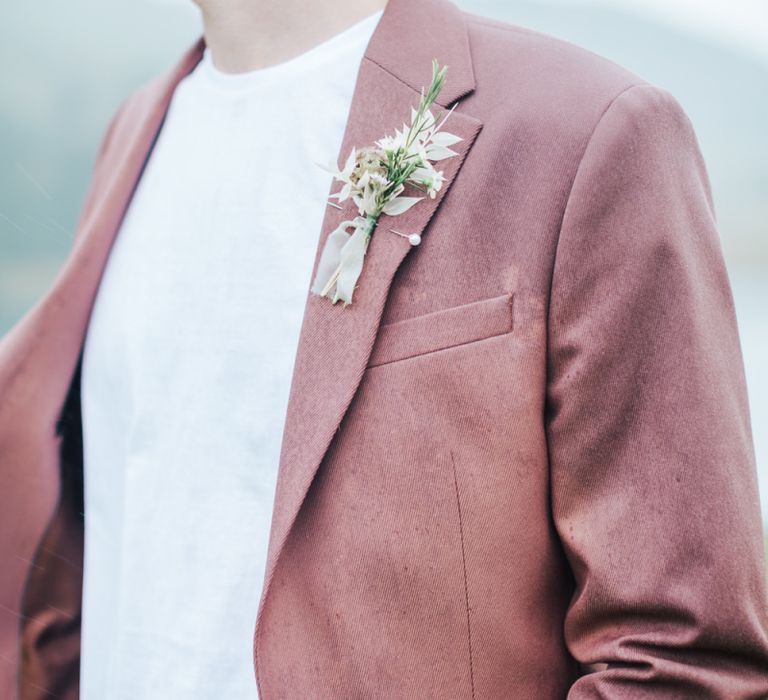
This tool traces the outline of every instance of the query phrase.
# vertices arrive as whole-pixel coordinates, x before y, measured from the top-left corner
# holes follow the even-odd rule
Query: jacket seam
[[[426,355],[430,355],[435,353],[484,341],[511,333],[513,329],[511,327],[504,330],[468,340],[459,342],[433,349],[409,354],[404,356],[368,364],[365,369],[370,369],[408,360]]]
[[[548,299],[551,300],[551,291],[561,238],[566,216],[577,180],[578,180],[585,159],[594,139],[595,135],[607,114],[618,100],[626,93],[637,87],[651,87],[651,83],[644,82],[634,83],[626,87],[613,97],[606,106],[594,126],[591,132],[574,173],[564,207],[562,216],[555,244],[555,254],[553,258],[552,270],[550,275],[549,294]],[[549,318],[549,303],[548,308],[547,318]]]
[[[420,94],[420,88],[416,87],[383,65],[375,59],[369,56],[364,56],[363,59],[367,60],[397,80],[401,83],[415,92]],[[450,104],[454,103],[458,104],[465,96],[460,96],[449,103],[443,103],[439,97],[435,100],[435,104],[446,110]]]
[[[412,85],[401,77],[380,63],[380,62],[369,56],[364,56],[364,59],[369,61],[404,85],[408,87],[418,93],[420,90]]]
[[[454,481],[459,524],[459,530],[461,545],[463,577],[468,641],[469,665],[470,675],[471,697],[474,700],[475,694],[472,642],[470,613],[465,548],[462,514],[459,495],[458,484],[454,454],[452,450],[450,452]]]
[[[642,80],[641,82],[633,83],[625,87],[610,100],[595,123],[583,150],[571,181],[569,191],[562,211],[562,215],[555,242],[555,249],[552,262],[548,287],[546,310],[546,354],[548,360],[550,353],[550,331],[551,311],[555,273],[557,266],[561,239],[566,217],[576,183],[579,178],[586,156],[589,151],[596,134],[605,117],[618,100],[628,92],[637,87],[653,87],[651,83]],[[546,384],[549,384],[549,364],[547,361],[547,369]]]
[[[587,140],[574,173],[562,212],[562,216],[555,241],[555,246],[547,292],[545,320],[545,349],[544,368],[545,372],[542,401],[543,410],[542,417],[548,467],[550,471],[549,506],[552,513],[550,438],[547,424],[549,417],[549,387],[551,379],[552,340],[551,333],[551,316],[555,278],[563,229],[573,193],[585,160],[598,130],[609,111],[621,97],[636,87],[653,87],[647,80],[627,85],[621,90],[609,101],[596,121]]]
[[[465,18],[468,25],[474,25],[492,28],[519,34],[526,34],[536,32],[534,30],[502,20],[498,20],[493,18],[473,13],[465,12]]]

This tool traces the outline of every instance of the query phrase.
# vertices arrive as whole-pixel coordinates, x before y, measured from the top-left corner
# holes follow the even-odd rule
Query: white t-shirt
[[[262,590],[281,440],[296,348],[332,175],[314,164],[337,159],[362,55],[383,11],[379,11],[286,63],[234,75],[217,70],[209,53],[176,88],[164,124],[110,254],[86,336],[81,388],[84,441],[85,501],[85,555],[81,652],[81,697],[87,700],[205,700],[257,698],[252,647],[257,608]]]

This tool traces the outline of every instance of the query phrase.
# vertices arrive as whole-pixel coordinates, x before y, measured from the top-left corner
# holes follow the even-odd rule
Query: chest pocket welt
[[[368,364],[370,368],[507,333],[513,329],[513,292],[503,294],[385,324],[380,327]]]

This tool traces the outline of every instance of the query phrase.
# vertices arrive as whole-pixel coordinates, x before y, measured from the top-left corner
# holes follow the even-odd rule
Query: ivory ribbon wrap
[[[328,297],[333,304],[342,299],[345,306],[351,303],[355,286],[360,275],[371,234],[376,220],[359,216],[354,219],[342,222],[327,238],[319,261],[317,273],[311,289],[312,293]],[[355,227],[352,235],[347,232],[348,227]]]

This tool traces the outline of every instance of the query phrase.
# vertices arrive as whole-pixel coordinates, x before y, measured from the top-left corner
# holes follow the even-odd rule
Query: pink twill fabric
[[[429,79],[431,58],[450,66],[439,108],[457,105],[446,127],[461,136],[459,156],[446,160],[444,190],[395,219],[380,218],[352,306],[333,305],[308,291],[283,438],[264,589],[254,627],[254,673],[262,698],[442,698],[497,699],[768,698],[768,618],[760,512],[745,380],[730,286],[724,264],[707,173],[691,123],[673,95],[599,56],[551,37],[461,11],[447,0],[390,0],[364,55],[339,158],[399,126]],[[47,293],[0,342],[0,698],[78,698],[83,541],[79,370],[85,330],[104,264],[175,87],[203,56],[202,36],[171,69],[125,99],[103,139],[71,253]],[[318,238],[316,267],[324,239],[355,210],[349,201],[342,211],[328,207]],[[423,236],[416,248],[388,228]]]

